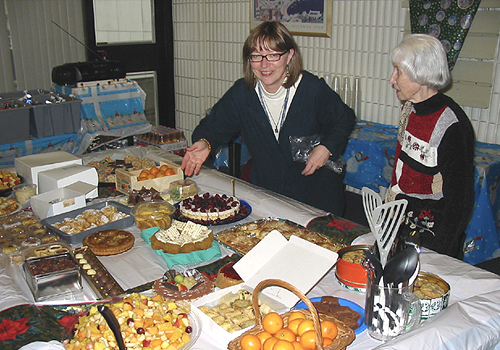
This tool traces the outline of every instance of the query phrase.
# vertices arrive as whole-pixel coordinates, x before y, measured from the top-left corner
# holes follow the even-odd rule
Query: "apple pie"
[[[112,229],[110,230],[106,230],[95,232],[84,238],[83,245],[88,247],[95,255],[102,256],[114,255],[122,253],[132,248],[135,242],[134,235],[128,231],[116,229]]]

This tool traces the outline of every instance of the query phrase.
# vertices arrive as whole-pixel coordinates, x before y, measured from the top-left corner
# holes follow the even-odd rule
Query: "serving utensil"
[[[373,213],[374,209],[382,204],[382,199],[378,193],[371,189],[367,187],[362,187],[362,199],[364,211],[370,228],[373,233],[375,231],[373,217]]]
[[[102,315],[108,324],[108,325],[113,333],[117,342],[119,349],[120,350],[126,350],[126,349],[120,328],[120,325],[117,319],[113,313],[108,307],[103,305],[99,305],[97,308],[98,310]]]
[[[405,216],[405,211],[407,204],[407,200],[404,199],[400,199],[383,204],[373,209],[373,218],[374,228],[373,232],[375,236],[380,256],[380,261],[383,267],[385,267],[389,253],[400,226]]]
[[[391,286],[396,286],[401,283],[409,280],[414,274],[418,266],[419,260],[419,254],[415,246],[411,245],[400,251],[399,251],[390,258],[384,268],[383,274],[384,284]]]

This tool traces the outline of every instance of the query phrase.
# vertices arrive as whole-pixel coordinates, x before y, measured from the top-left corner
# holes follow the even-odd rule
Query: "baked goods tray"
[[[133,225],[134,221],[133,217],[130,214],[132,208],[115,201],[105,201],[98,203],[89,205],[85,207],[44,219],[41,221],[50,231],[55,233],[68,243],[73,247],[81,244],[84,238],[94,232],[105,230],[118,229],[124,229]],[[75,234],[70,234],[62,231],[54,226],[55,223],[61,222],[66,218],[74,219],[85,211],[93,209],[100,210],[107,206],[111,206],[115,207],[117,211],[126,214],[126,217],[109,223],[85,230]]]
[[[115,297],[119,295],[124,294],[124,290],[104,266],[93,252],[88,247],[84,246],[84,247],[73,249],[73,255],[80,267],[82,274],[98,298],[103,299]]]
[[[327,237],[319,233],[309,230],[303,226],[289,220],[270,217],[237,225],[231,228],[215,233],[215,238],[218,243],[234,251],[240,255],[244,255],[264,238],[270,231],[275,230],[279,231],[282,235],[289,239],[291,235],[294,235],[316,244],[325,248],[336,252],[344,246],[331,240]]]

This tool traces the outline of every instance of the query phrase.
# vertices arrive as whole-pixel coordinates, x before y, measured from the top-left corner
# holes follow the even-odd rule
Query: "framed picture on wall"
[[[295,35],[329,37],[331,36],[332,4],[332,0],[251,0],[251,20],[250,22],[251,28],[258,26],[261,22],[269,20],[276,20],[282,23]]]

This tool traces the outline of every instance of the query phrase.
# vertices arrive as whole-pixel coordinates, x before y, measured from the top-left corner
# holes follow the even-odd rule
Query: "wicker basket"
[[[287,289],[295,294],[308,306],[308,310],[299,309],[293,310],[303,312],[307,319],[312,319],[314,323],[316,332],[316,346],[317,350],[337,350],[344,349],[355,340],[355,335],[353,330],[346,326],[344,323],[330,315],[323,314],[319,314],[311,301],[302,292],[292,285],[284,281],[276,279],[268,279],[261,282],[256,286],[252,296],[253,307],[256,319],[256,325],[230,342],[228,345],[228,350],[241,350],[240,339],[247,334],[257,334],[263,331],[262,322],[262,318],[260,314],[258,302],[258,295],[261,290],[269,286],[279,286]],[[322,346],[322,340],[320,324],[320,320],[331,320],[337,325],[338,331],[337,337],[333,339],[333,343],[325,347]],[[284,321],[284,328],[288,323],[288,318],[291,313],[290,311],[281,315]]]

